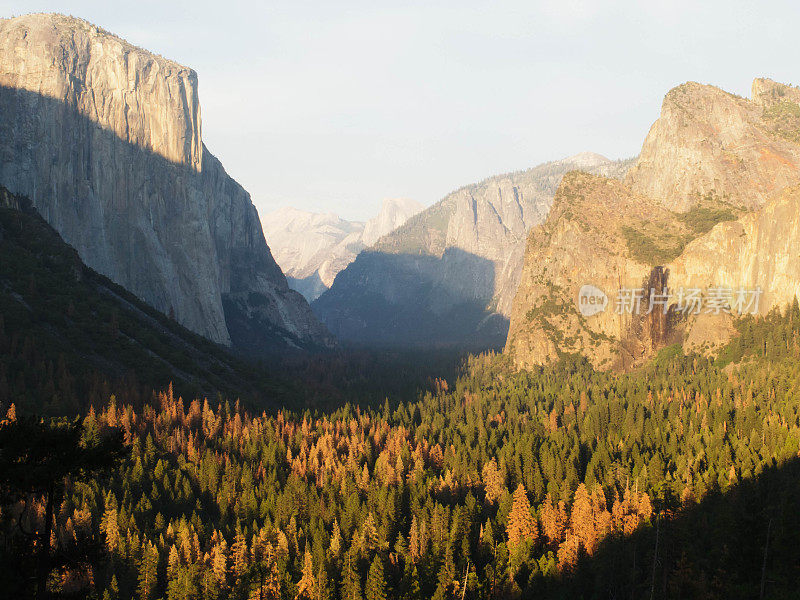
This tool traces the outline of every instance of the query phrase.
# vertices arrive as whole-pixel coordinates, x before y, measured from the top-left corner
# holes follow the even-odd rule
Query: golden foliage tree
[[[535,542],[538,537],[538,527],[536,522],[531,513],[531,508],[524,485],[519,484],[513,495],[513,502],[511,511],[508,516],[507,525],[507,531],[509,550],[512,552],[516,551],[524,542],[529,541]]]
[[[503,492],[503,484],[502,475],[497,466],[495,459],[493,458],[483,466],[482,473],[482,482],[484,486],[487,501],[494,504],[501,496]]]
[[[296,598],[300,599],[315,600],[317,584],[314,572],[313,559],[307,542],[304,557],[304,564],[301,578],[297,586]]]

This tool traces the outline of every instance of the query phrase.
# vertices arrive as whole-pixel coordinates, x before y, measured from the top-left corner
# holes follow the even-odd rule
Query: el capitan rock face
[[[82,20],[48,13],[0,21],[0,182],[15,192],[28,195],[44,218],[76,249],[86,263],[165,313],[172,313],[181,324],[217,342],[253,351],[328,344],[330,338],[300,295],[289,289],[265,242],[256,211],[246,191],[226,174],[221,164],[202,144],[200,108],[196,74],[190,69],[144,51]]]
[[[551,362],[563,353],[581,353],[598,367],[634,368],[667,344],[683,341],[689,348],[710,349],[727,340],[734,330],[730,315],[682,315],[672,298],[667,314],[617,315],[615,304],[620,288],[676,292],[693,288],[764,289],[758,306],[760,314],[792,301],[800,291],[800,180],[796,165],[800,163],[800,93],[796,88],[757,78],[753,85],[753,101],[739,98],[706,85],[686,84],[667,93],[662,115],[650,131],[639,160],[622,183],[575,173],[565,176],[547,221],[530,233],[520,285],[514,303],[506,349],[519,367]],[[607,311],[587,318],[578,311],[579,290],[584,283],[597,286],[609,296]]]
[[[530,228],[543,220],[550,209],[553,195],[564,173],[575,168],[622,177],[631,161],[611,161],[597,154],[585,153],[570,158],[541,165],[528,170],[498,176],[461,188],[412,218],[359,255],[335,280],[333,286],[313,303],[313,308],[330,330],[343,340],[367,345],[418,346],[456,345],[475,349],[502,346],[506,337],[511,306],[521,273],[526,236]]]

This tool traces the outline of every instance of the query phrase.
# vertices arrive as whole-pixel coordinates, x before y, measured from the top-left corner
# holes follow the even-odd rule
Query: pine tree
[[[365,591],[365,600],[386,600],[387,596],[383,564],[379,556],[375,556],[368,573],[367,581]]]
[[[172,578],[168,581],[167,592],[167,596],[168,600],[191,600],[197,597],[198,591],[196,580],[197,572],[196,565],[191,565],[187,566],[180,566],[174,573]]]
[[[140,600],[149,600],[153,594],[157,583],[157,573],[159,557],[157,548],[153,544],[148,542],[142,545],[142,555],[139,562],[138,575],[138,588],[137,590]]]
[[[116,501],[113,494],[110,494],[101,522],[100,526],[105,538],[106,543],[106,547],[109,553],[113,554],[118,550],[120,543],[120,537],[118,521],[118,513],[116,505]]]
[[[507,520],[507,532],[509,549],[512,553],[517,551],[523,543],[528,541],[535,542],[538,537],[538,529],[537,524],[532,515],[530,505],[525,488],[522,484],[519,484],[513,496],[513,504]]]
[[[342,600],[362,600],[361,583],[358,568],[355,548],[353,548],[345,555],[344,564],[342,570],[342,577],[341,594]]]
[[[563,540],[564,533],[568,522],[566,508],[563,501],[559,501],[557,506],[553,501],[549,492],[540,508],[541,516],[542,532],[547,538],[550,543],[556,546],[560,544]]]
[[[268,541],[264,544],[262,561],[260,565],[262,577],[258,583],[259,600],[280,600],[281,596],[281,581],[275,548],[271,542]]]
[[[169,580],[174,578],[180,566],[180,559],[178,551],[174,543],[170,548],[168,556],[167,569],[167,579]]]
[[[247,568],[248,562],[248,549],[247,542],[240,527],[238,527],[233,544],[231,547],[232,562],[233,562],[232,568],[234,576],[237,579],[241,578]]]
[[[341,531],[337,520],[334,520],[333,528],[331,537],[330,546],[330,552],[334,557],[338,557],[341,551],[342,543]]]
[[[218,543],[215,544],[212,550],[211,564],[211,568],[218,585],[221,589],[226,586],[228,569],[227,560],[227,542],[222,538]]]
[[[303,571],[302,576],[297,586],[296,598],[302,598],[312,600],[316,600],[317,584],[314,574],[313,561],[308,542],[307,541],[305,550]]]
[[[593,553],[597,540],[594,514],[590,497],[585,485],[581,482],[575,493],[571,513],[570,523],[571,533],[589,554]]]
[[[420,586],[420,579],[418,571],[416,566],[414,566],[411,576],[411,584],[408,593],[408,600],[422,600],[423,598],[422,592]]]
[[[503,485],[502,476],[497,466],[495,459],[493,457],[489,462],[485,464],[482,470],[482,480],[486,495],[486,500],[490,503],[496,503],[503,493]]]
[[[444,560],[439,570],[437,578],[437,588],[433,596],[434,600],[443,600],[449,597],[455,578],[455,567],[451,545],[448,543],[445,550]]]
[[[321,565],[317,575],[317,591],[316,596],[317,600],[333,600],[334,594],[328,574],[327,570],[324,565]]]

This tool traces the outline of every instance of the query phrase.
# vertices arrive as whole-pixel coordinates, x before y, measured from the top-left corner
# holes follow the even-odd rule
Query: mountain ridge
[[[712,351],[734,335],[733,289],[746,293],[763,287],[760,314],[792,301],[800,291],[800,268],[791,249],[800,243],[800,134],[800,115],[800,93],[796,88],[764,79],[754,80],[752,101],[717,89],[690,82],[667,92],[660,116],[645,139],[640,157],[621,183],[567,175],[556,194],[557,201],[545,224],[531,229],[521,283],[517,291],[505,350],[521,368],[552,362],[564,354],[577,353],[586,356],[596,367],[629,369],[641,365],[667,344],[681,342],[691,348]],[[621,289],[642,289],[645,308],[655,295],[673,294],[664,308],[642,314],[616,314],[614,304]],[[707,302],[712,289],[726,293],[720,314],[679,310],[680,292],[699,288]],[[598,314],[585,316],[578,311],[581,288],[587,284],[606,293],[609,305]],[[635,213],[592,215],[593,207],[634,207]],[[772,107],[779,106],[787,117],[777,121]],[[578,202],[570,211],[567,200]],[[601,240],[591,232],[602,232]]]
[[[331,288],[314,301],[312,308],[329,329],[342,340],[365,345],[468,345],[473,348],[500,347],[505,341],[508,317],[521,268],[527,231],[547,215],[554,192],[564,173],[581,164],[621,177],[632,161],[611,161],[592,153],[543,164],[526,170],[503,174],[459,188],[379,240],[338,275]],[[441,330],[441,323],[449,323],[449,328]],[[404,281],[404,286],[395,285],[394,281]]]

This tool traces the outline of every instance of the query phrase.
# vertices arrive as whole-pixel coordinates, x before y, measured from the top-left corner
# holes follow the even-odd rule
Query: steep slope
[[[527,367],[552,361],[562,353],[585,352],[596,366],[609,367],[618,362],[633,360],[619,345],[635,322],[634,314],[616,314],[617,289],[651,287],[649,279],[660,275],[652,267],[679,254],[689,234],[688,227],[673,214],[649,199],[632,192],[619,181],[572,171],[565,176],[556,194],[553,207],[545,223],[533,229],[529,237],[525,257],[525,265],[514,303],[506,348],[519,366]],[[591,285],[607,294],[608,305],[604,311],[588,317],[579,311],[579,292],[584,285]],[[650,345],[661,343],[660,335],[651,336],[650,327],[641,330]],[[663,323],[653,323],[657,329],[663,329]],[[642,349],[635,349],[637,358]]]
[[[501,345],[505,340],[512,301],[522,267],[525,239],[530,228],[543,220],[550,208],[552,197],[564,173],[576,167],[622,177],[630,161],[612,162],[597,154],[585,153],[568,159],[544,164],[529,170],[502,175],[459,189],[419,214],[363,252],[336,279],[331,289],[314,302],[313,308],[330,330],[342,339],[359,344],[405,346],[465,345],[476,348]]]
[[[423,208],[419,203],[408,199],[388,199],[383,202],[381,212],[366,223],[346,221],[331,213],[325,214],[314,213],[291,208],[284,208],[264,215],[262,222],[264,232],[276,260],[286,275],[290,286],[311,301],[315,299],[331,286],[337,274],[355,259],[359,252],[399,226]]]
[[[800,93],[797,89],[765,79],[755,79],[752,89],[752,99],[741,98],[715,87],[691,82],[672,89],[664,98],[661,115],[652,127],[645,140],[637,163],[627,175],[626,182],[635,192],[659,200],[666,208],[685,212],[703,198],[714,198],[734,206],[752,210],[762,205],[770,193],[800,182],[800,148],[797,144],[800,121],[800,107],[797,103]]]
[[[521,368],[552,361],[562,353],[582,353],[597,366],[629,368],[641,363],[666,344],[681,341],[692,347],[711,350],[730,338],[736,315],[752,310],[753,290],[762,288],[758,309],[762,313],[791,301],[800,290],[800,267],[795,250],[800,244],[800,210],[797,166],[800,162],[800,131],[799,90],[767,80],[755,80],[752,101],[737,98],[709,86],[686,84],[668,92],[662,115],[649,134],[636,167],[629,172],[624,184],[573,174],[564,179],[547,222],[530,233],[522,278],[514,304],[506,349]],[[583,285],[592,285],[607,296],[608,306],[593,315],[581,310]],[[639,314],[618,314],[616,308],[620,289],[643,289]],[[686,292],[700,290],[701,311],[687,310]],[[659,304],[649,311],[652,289]],[[709,301],[721,302],[721,311],[709,307]]]
[[[328,336],[300,295],[289,289],[264,240],[258,217],[247,192],[226,174],[221,164],[202,144],[197,76],[193,71],[138,48],[82,20],[56,15],[30,15],[0,22],[0,180],[13,191],[29,196],[38,210],[89,265],[165,313],[171,313],[182,324],[212,340],[254,352],[269,351],[288,346],[314,346],[328,343]]]
[[[276,406],[288,399],[282,387],[262,369],[249,366],[217,345],[190,331],[83,264],[75,250],[64,242],[57,232],[38,215],[27,198],[14,195],[0,186],[0,404],[7,406],[12,402],[23,410],[61,414],[85,409],[88,402],[105,403],[108,399],[108,386],[126,380],[126,388],[138,392],[137,383],[151,389],[174,383],[177,393],[214,397],[219,393],[251,402],[258,407]]]
[[[670,272],[670,285],[675,288],[699,288],[705,290],[712,287],[749,290],[761,289],[757,311],[764,314],[774,307],[781,307],[793,301],[800,292],[800,185],[787,188],[777,193],[758,211],[744,215],[737,220],[718,224],[711,231],[688,244],[683,253],[668,265]]]

